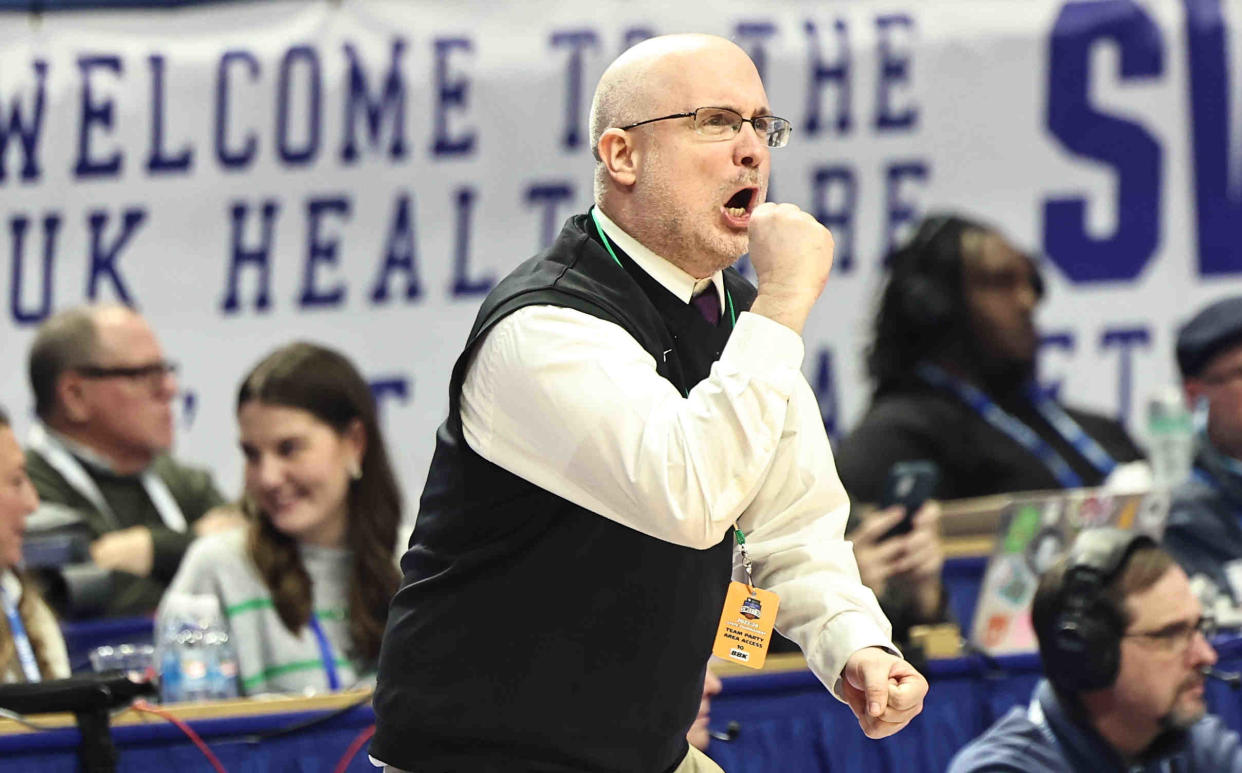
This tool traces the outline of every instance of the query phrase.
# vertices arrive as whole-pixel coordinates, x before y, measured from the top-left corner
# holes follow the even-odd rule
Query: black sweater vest
[[[750,307],[755,290],[732,268],[724,272],[729,301],[716,328],[617,251],[624,269],[608,255],[587,215],[570,218],[552,248],[523,264],[496,287],[483,304],[450,380],[450,414],[440,429],[410,548],[402,558],[403,584],[393,599],[381,653],[375,703],[377,730],[371,753],[384,762],[414,771],[661,771],[673,769],[686,752],[685,732],[696,717],[704,671],[731,570],[732,532],[708,550],[693,550],[655,539],[570,503],[482,459],[463,440],[459,407],[461,385],[476,345],[496,321],[527,304],[567,306],[622,326],[654,357],[658,372],[685,394],[708,374],[731,332],[735,315]]]

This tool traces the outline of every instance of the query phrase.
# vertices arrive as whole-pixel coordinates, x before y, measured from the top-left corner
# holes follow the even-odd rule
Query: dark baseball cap
[[[1233,344],[1242,342],[1242,295],[1217,300],[1200,311],[1178,331],[1176,343],[1176,354],[1179,367],[1183,378],[1196,377],[1218,353]]]

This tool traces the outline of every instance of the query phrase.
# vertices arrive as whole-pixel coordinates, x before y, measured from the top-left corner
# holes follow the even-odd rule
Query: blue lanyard
[[[326,635],[313,610],[308,623],[316,638],[327,679],[329,689],[335,691],[340,689],[340,684],[331,647]]]
[[[1084,485],[1082,479],[1068,464],[1061,455],[1029,427],[1005,411],[980,390],[953,377],[937,366],[924,363],[915,368],[919,377],[932,386],[951,392],[986,421],[1036,456],[1064,488],[1078,488]],[[1056,432],[1105,477],[1116,467],[1116,461],[1069,416],[1062,408],[1031,384],[1027,390],[1027,395],[1036,409]]]
[[[3,606],[15,645],[16,652],[23,672],[27,682],[36,683],[41,681],[41,676],[31,644],[24,625],[14,602],[2,586],[0,586],[0,602]]]

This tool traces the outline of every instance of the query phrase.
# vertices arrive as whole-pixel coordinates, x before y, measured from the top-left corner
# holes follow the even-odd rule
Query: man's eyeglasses
[[[82,365],[73,369],[82,376],[89,379],[103,379],[122,378],[146,383],[150,388],[155,389],[162,385],[166,376],[175,375],[179,366],[174,362],[163,360],[143,365],[127,366]]]
[[[1123,634],[1123,638],[1144,638],[1157,644],[1160,648],[1170,651],[1179,651],[1188,647],[1193,638],[1195,633],[1200,633],[1209,641],[1215,635],[1217,628],[1215,619],[1210,616],[1202,616],[1194,623],[1186,621],[1172,624],[1153,631],[1130,632]]]
[[[750,123],[758,134],[764,138],[768,147],[778,148],[786,146],[793,128],[788,120],[770,115],[758,116],[746,119],[734,110],[718,107],[702,107],[690,112],[673,114],[632,123],[618,128],[626,130],[654,122],[689,117],[693,119],[693,129],[701,136],[718,141],[731,139],[739,133],[744,123]]]

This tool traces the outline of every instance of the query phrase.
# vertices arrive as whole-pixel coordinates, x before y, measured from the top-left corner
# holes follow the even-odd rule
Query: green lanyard
[[[735,538],[741,554],[746,575],[748,588],[753,592],[752,574],[752,566],[746,545],[744,532],[735,524]],[[595,211],[596,207],[592,207],[590,213],[599,235],[607,251],[617,265],[624,269],[601,225]],[[726,287],[725,292],[732,328],[736,326],[736,316],[731,295]]]
[[[753,593],[754,589],[752,577],[752,565],[746,544],[745,534],[735,522],[734,526],[736,543],[741,554],[743,566],[746,577],[746,583],[751,593]]]
[[[592,206],[590,213],[597,230],[606,249],[616,264],[624,270],[624,269],[611,244],[604,232],[596,214],[596,208]],[[730,317],[731,327],[736,327],[736,316],[734,306],[730,292],[725,287],[725,296]]]

